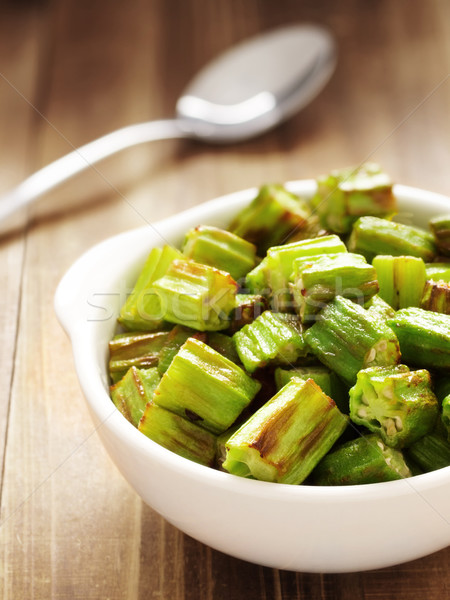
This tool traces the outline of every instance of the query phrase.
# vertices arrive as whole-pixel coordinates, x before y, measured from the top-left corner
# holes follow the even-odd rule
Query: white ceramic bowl
[[[234,214],[254,197],[256,190],[252,189],[225,196],[149,226],[121,234],[98,245],[81,257],[64,276],[56,292],[55,303],[57,316],[72,341],[76,370],[99,436],[115,464],[145,502],[182,531],[212,547],[236,557],[271,567],[308,572],[350,572],[385,567],[420,557],[446,547],[450,541],[450,467],[404,480],[361,486],[335,487],[292,486],[244,479],[190,462],[161,447],[136,430],[114,407],[108,395],[107,371],[107,344],[115,328],[115,318],[150,249],[165,242],[179,245],[187,229],[200,224],[226,225]],[[450,199],[433,193],[397,185],[395,189],[403,219],[424,226],[429,217],[450,209]],[[309,197],[315,189],[314,181],[288,183],[289,190]]]

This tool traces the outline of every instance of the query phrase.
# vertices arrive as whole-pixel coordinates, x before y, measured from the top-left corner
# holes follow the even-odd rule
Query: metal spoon
[[[313,25],[291,25],[261,34],[227,51],[208,65],[193,79],[177,102],[175,118],[137,124],[120,129],[78,148],[33,174],[0,199],[0,222],[63,182],[103,159],[129,147],[151,141],[174,138],[193,138],[216,143],[232,143],[249,139],[265,132],[286,119],[310,102],[328,81],[334,69],[336,60],[335,44],[330,34],[321,27]]]

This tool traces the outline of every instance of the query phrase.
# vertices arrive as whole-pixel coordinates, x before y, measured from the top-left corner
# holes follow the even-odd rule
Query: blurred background
[[[3,143],[0,176],[0,189],[6,190],[24,176],[82,144],[119,127],[136,122],[173,116],[177,98],[196,71],[221,51],[251,35],[287,23],[308,21],[326,25],[338,40],[339,63],[332,81],[313,103],[278,130],[241,146],[213,148],[185,142],[160,143],[129,151],[99,167],[107,182],[93,171],[41,201],[30,216],[37,219],[41,213],[67,213],[69,207],[96,207],[105,199],[110,205],[105,215],[121,213],[121,229],[141,224],[138,215],[119,198],[121,193],[153,220],[165,215],[171,198],[182,198],[184,207],[226,192],[272,180],[308,178],[333,168],[358,163],[368,158],[379,161],[395,180],[443,192],[449,192],[445,168],[449,163],[449,121],[443,118],[449,106],[449,58],[450,20],[446,0],[419,1],[387,0],[324,2],[285,0],[275,3],[252,0],[183,0],[129,0],[125,9],[120,2],[97,0],[93,2],[3,0],[1,18],[1,86],[0,113]],[[202,181],[201,189],[191,183]]]
[[[0,193],[7,191],[28,175],[76,147],[120,127],[137,122],[173,116],[177,98],[196,71],[223,50],[253,34],[289,23],[313,22],[326,26],[335,36],[339,52],[337,68],[328,85],[308,107],[280,127],[258,139],[232,146],[214,146],[183,140],[157,142],[123,152],[50,193],[28,211],[26,228],[0,240],[0,281],[3,305],[0,315],[0,456],[1,464],[0,593],[5,598],[196,598],[312,598],[439,599],[448,594],[448,550],[412,564],[374,573],[337,576],[281,573],[228,558],[182,535],[139,501],[110,463],[96,437],[73,372],[69,344],[54,317],[52,305],[55,287],[67,268],[87,248],[109,236],[144,224],[141,215],[151,222],[220,195],[263,183],[315,177],[332,169],[371,160],[379,162],[395,181],[450,195],[450,3],[446,0],[277,0],[89,0],[0,0]]]

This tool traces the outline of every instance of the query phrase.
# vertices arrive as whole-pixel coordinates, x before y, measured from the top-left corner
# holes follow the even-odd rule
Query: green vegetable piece
[[[418,440],[408,448],[407,452],[408,456],[426,472],[432,471],[449,466],[450,466],[450,442],[437,432],[432,432]]]
[[[371,163],[367,163],[358,167],[332,171],[329,175],[319,177],[317,181],[317,192],[312,201],[320,217],[322,226],[331,231],[338,233],[346,233],[350,231],[353,224],[361,215],[372,215],[380,217],[386,217],[391,216],[397,212],[396,201],[392,191],[392,183],[390,177],[382,171],[378,165]]]
[[[386,445],[377,434],[370,434],[347,442],[324,457],[317,466],[312,475],[313,481],[316,485],[328,486],[343,485],[355,485],[375,483],[396,480],[410,477],[412,474],[403,456],[402,452]]]
[[[274,375],[277,391],[282,388],[294,377],[304,380],[311,379],[318,385],[327,396],[332,396],[331,376],[335,374],[325,366],[314,366],[298,367],[287,370],[280,367],[276,368]]]
[[[265,254],[268,248],[284,242],[293,232],[304,227],[311,212],[308,204],[290,192],[280,185],[264,185],[260,189],[256,198],[236,216],[229,227],[230,231],[256,245],[261,256]]]
[[[325,394],[333,399],[342,412],[348,413],[349,409],[349,404],[348,393],[342,383],[334,372],[322,365],[309,365],[311,366],[298,367],[288,370],[278,367],[275,371],[275,382],[277,391],[284,387],[294,376],[303,380],[312,379],[318,385]]]
[[[254,268],[257,260],[256,255],[256,246],[240,237],[228,231],[216,227],[203,225],[190,230],[186,235],[183,247],[183,252],[186,257],[192,259],[196,262],[206,264],[221,270],[229,272],[234,279],[237,280],[245,276],[247,272]]]
[[[433,237],[430,233],[415,227],[375,217],[362,217],[354,224],[353,229],[348,241],[348,247],[349,251],[363,254],[368,261],[372,261],[376,255],[411,256],[421,258],[425,261],[431,261],[437,252]]]
[[[439,281],[445,281],[446,283],[450,283],[450,263],[440,262],[433,263],[426,263],[426,275],[428,280]]]
[[[395,333],[399,341],[403,360],[405,363],[431,369],[450,369],[450,315],[441,314],[417,308],[408,308],[397,311],[394,318],[388,319],[388,323]]]
[[[156,368],[141,370],[135,367],[131,367],[123,378],[117,383],[110,388],[111,399],[118,410],[137,428],[147,403],[151,401],[154,392],[160,380],[160,377]]]
[[[450,441],[450,393],[443,399],[442,404],[442,412],[441,419],[447,433],[447,439],[449,443]]]
[[[189,260],[174,260],[164,276],[154,282],[153,287],[160,300],[159,309],[166,321],[183,325],[199,331],[218,330],[227,328],[229,324],[229,315],[235,306],[235,299],[237,284],[227,272]]]
[[[378,315],[371,313],[349,299],[338,296],[319,313],[315,323],[304,332],[304,338],[311,350],[321,362],[333,370],[349,385],[354,385],[359,370],[371,366],[383,366],[397,364],[400,360],[400,352],[398,340],[388,325],[380,319]]]
[[[336,256],[347,255],[347,248],[340,238],[336,235],[330,235],[311,240],[310,239],[283,247],[269,249],[266,259],[267,260],[268,282],[272,295],[272,302],[281,311],[290,309],[296,306],[292,301],[292,287],[290,284],[298,275],[297,267],[307,262],[311,263],[324,257],[332,257]]]
[[[295,315],[266,311],[250,324],[245,326],[233,336],[237,352],[243,365],[248,372],[252,373],[257,369],[272,364],[278,365],[282,364],[291,365],[295,363],[299,357],[306,356],[307,350],[302,333],[301,324]]]
[[[238,366],[201,341],[189,338],[173,359],[154,394],[154,402],[163,407],[179,415],[216,434],[223,432],[232,425],[245,407],[249,404],[260,388],[260,384],[249,376]]]
[[[121,309],[118,321],[125,327],[130,330],[153,330],[161,328],[162,322],[159,300],[152,287],[155,280],[163,276],[166,272],[173,260],[183,257],[182,253],[167,245],[162,248],[154,248],[150,253],[139,276],[132,292]]]
[[[367,263],[363,256],[350,253],[326,255],[318,257],[314,260],[305,260],[297,270],[297,276],[292,288],[294,292],[294,296],[302,322],[314,320],[317,313],[328,302],[338,295],[358,301],[361,305],[378,292],[378,282],[376,276],[375,268]]]
[[[445,214],[447,215],[442,215],[432,218],[429,223],[435,238],[438,249],[440,253],[446,256],[450,256],[450,214]]]
[[[337,235],[330,235],[315,239],[309,239],[280,246],[270,247],[266,256],[254,270],[247,274],[246,285],[250,290],[271,295],[273,299],[273,303],[278,310],[282,310],[289,305],[291,294],[289,287],[289,282],[296,259],[311,259],[323,254],[347,253],[346,246]]]
[[[443,281],[438,281],[428,280],[425,285],[420,303],[420,308],[430,311],[450,315],[450,284]]]
[[[261,295],[265,297],[270,295],[270,289],[268,285],[267,278],[267,271],[266,264],[263,259],[255,268],[246,275],[245,282],[245,290],[251,295]]]
[[[331,253],[327,254],[323,254],[315,256],[307,256],[293,260],[292,266],[293,270],[289,278],[289,284],[295,283],[299,280],[304,269],[314,267],[318,261],[324,261],[328,263],[327,259],[331,259],[332,262],[336,262],[338,263],[343,262],[344,264],[348,262],[360,265],[367,265],[365,258],[361,255],[346,253]]]
[[[236,332],[244,326],[250,323],[268,309],[269,305],[268,299],[259,294],[236,294],[236,304],[234,312],[231,314],[230,327],[230,332]]]
[[[380,288],[379,292],[379,296],[387,302],[390,306],[396,310],[400,308],[415,307],[419,306],[426,281],[426,273],[425,264],[421,258],[410,256],[396,256],[378,255],[373,259],[372,263],[375,268]]]
[[[109,370],[110,376],[113,382],[117,382],[126,374],[130,367],[134,366],[139,368],[146,369],[158,366],[161,351],[169,336],[169,332],[165,331],[160,331],[156,332],[133,332],[116,335],[109,343],[110,358],[109,363]]]
[[[395,314],[395,310],[377,294],[372,297],[364,306],[371,315],[377,316],[381,319],[385,321],[389,318],[393,318]]]
[[[323,456],[328,452],[347,426],[348,418],[341,413],[332,399],[325,395],[322,391],[311,379],[304,381],[298,378],[294,378],[262,407],[248,419],[226,443],[226,459],[222,467],[233,474],[262,480],[296,485],[302,483]]]
[[[431,432],[437,420],[439,409],[439,403],[431,388],[431,380],[429,372],[423,369],[411,372],[407,365],[399,365],[392,367],[376,367],[362,370],[358,373],[356,385],[350,389],[350,418],[356,424],[365,426],[371,431],[379,434],[386,445],[395,448],[401,448],[409,446],[423,436]]]
[[[152,401],[146,405],[145,411],[139,423],[139,431],[158,444],[182,457],[209,467],[214,466],[216,450],[216,439],[214,435],[190,421],[159,406]]]
[[[449,376],[438,379],[435,383],[435,392],[437,397],[441,404],[441,421],[443,428],[443,434],[446,435],[448,441],[450,442],[450,378]]]
[[[177,324],[168,334],[166,341],[160,352],[159,356],[158,371],[161,376],[164,374],[175,356],[189,337],[194,337],[201,341],[206,342],[207,337],[206,333],[199,332]]]
[[[240,363],[239,355],[237,353],[233,339],[229,336],[220,332],[209,332],[208,334],[206,343],[211,347],[217,352],[222,355],[236,364]]]

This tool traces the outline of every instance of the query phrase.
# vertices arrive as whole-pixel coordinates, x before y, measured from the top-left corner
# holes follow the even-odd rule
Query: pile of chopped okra
[[[450,465],[450,213],[431,219],[426,230],[395,222],[396,201],[391,180],[376,164],[366,164],[359,168],[337,171],[317,179],[317,192],[311,200],[301,199],[280,185],[263,185],[256,198],[233,219],[227,229],[201,225],[187,232],[180,250],[168,245],[152,249],[136,283],[119,315],[120,332],[110,342],[111,397],[115,405],[138,430],[159,444],[185,458],[244,477],[291,484],[340,485],[372,483],[400,479]]]

